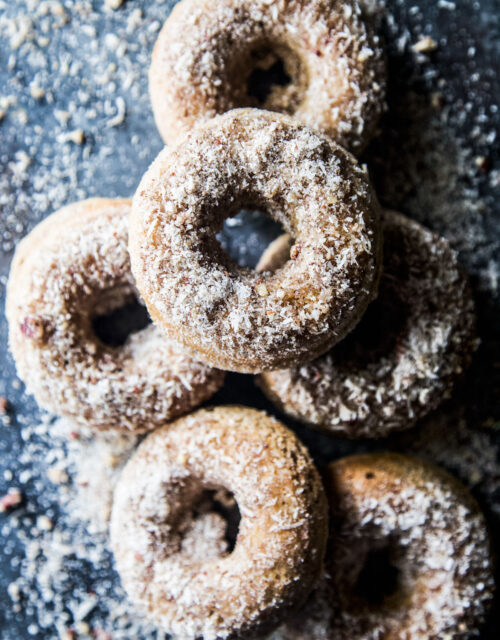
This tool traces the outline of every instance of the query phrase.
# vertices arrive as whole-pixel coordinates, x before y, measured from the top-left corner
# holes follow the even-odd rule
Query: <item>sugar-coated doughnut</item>
[[[233,108],[258,107],[287,114],[325,133],[353,152],[360,152],[372,135],[385,103],[385,65],[380,43],[364,19],[356,0],[206,0],[183,0],[174,7],[155,44],[149,78],[151,99],[157,127],[166,143],[172,143],[196,124]]]
[[[448,242],[417,223],[395,212],[385,211],[382,217],[384,242],[383,268],[377,300],[371,304],[359,324],[346,339],[320,358],[298,368],[263,373],[258,382],[269,398],[288,414],[331,433],[355,437],[381,437],[392,431],[411,427],[420,418],[438,406],[451,392],[454,383],[470,362],[476,346],[474,306],[467,281]],[[283,263],[289,253],[291,241],[282,238],[269,247],[261,259],[257,269],[265,272]]]
[[[307,451],[294,434],[277,421],[254,409],[230,406],[196,412],[150,434],[129,461],[116,487],[111,520],[111,541],[119,574],[131,600],[164,630],[177,638],[212,640],[241,637],[270,629],[306,598],[321,571],[327,532],[326,502],[321,480]],[[222,541],[215,515],[204,510],[200,521],[198,504],[206,490],[228,492],[234,496],[241,518],[234,548],[230,553]]]
[[[325,564],[325,574],[304,609],[272,635],[272,640],[325,640],[461,640],[476,637],[492,599],[494,584],[489,538],[485,520],[476,502],[460,482],[439,468],[419,460],[396,454],[368,454],[345,458],[330,465],[324,479],[331,512],[330,536]]]
[[[256,372],[300,364],[327,351],[351,329],[373,297],[379,271],[380,238],[378,220],[379,208],[365,172],[351,155],[329,139],[287,116],[254,109],[232,110],[192,131],[176,149],[163,149],[142,180],[132,202],[130,248],[132,267],[137,286],[154,320],[201,360],[218,368],[244,372]],[[265,276],[235,264],[221,248],[215,237],[226,218],[248,205],[268,213],[293,235],[292,259],[276,273]]]
[[[37,226],[18,246],[10,272],[6,308],[9,325],[9,341],[19,374],[42,407],[60,415],[70,416],[80,422],[96,428],[116,428],[140,432],[149,430],[190,410],[210,397],[222,385],[224,374],[196,361],[152,326],[130,335],[124,346],[111,346],[98,339],[93,328],[93,319],[119,308],[136,297],[127,246],[130,200],[91,199],[70,205],[53,214]]]

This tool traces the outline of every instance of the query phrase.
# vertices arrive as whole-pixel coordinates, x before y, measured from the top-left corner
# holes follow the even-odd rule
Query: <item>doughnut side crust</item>
[[[392,453],[351,456],[331,464],[324,477],[331,513],[329,546],[325,563],[326,572],[305,608],[271,636],[272,640],[318,640],[331,637],[346,640],[406,639],[410,640],[462,640],[477,636],[493,597],[494,587],[491,551],[486,523],[478,505],[464,486],[443,470],[423,461]],[[395,592],[375,604],[360,596],[359,579],[369,553],[386,551],[399,573]],[[380,590],[383,577],[379,572]]]
[[[355,0],[279,0],[271,3],[267,0],[183,0],[175,6],[160,33],[154,48],[149,75],[150,94],[156,122],[161,135],[167,144],[172,144],[196,125],[231,109],[241,107],[258,107],[292,115],[300,121],[325,133],[353,152],[359,153],[373,135],[378,120],[385,107],[385,62],[380,43]],[[281,60],[291,80],[290,85],[274,87],[262,102],[249,92],[249,79],[256,63],[266,67],[266,57]]]
[[[119,573],[131,600],[144,611],[163,629],[176,637],[209,639],[242,637],[265,631],[283,619],[284,615],[304,600],[320,572],[326,541],[326,503],[321,482],[307,451],[292,433],[277,421],[256,410],[240,407],[221,407],[194,413],[148,436],[128,463],[116,488],[111,521],[111,540]],[[242,516],[234,551],[199,555],[183,544],[192,502],[189,493],[205,487],[226,489],[234,495]]]
[[[111,347],[100,342],[92,330],[93,312],[112,310],[137,295],[131,272],[127,244],[130,201],[96,198],[69,205],[45,219],[19,244],[11,268],[7,290],[6,313],[9,324],[9,344],[20,376],[41,407],[59,415],[66,415],[85,425],[101,429],[124,429],[138,432],[147,431],[180,415],[207,399],[222,385],[224,374],[196,361],[152,325],[131,335],[123,347]]]
[[[162,151],[140,183],[132,204],[129,246],[134,277],[153,319],[201,360],[218,368],[251,373],[299,364],[325,352],[354,326],[375,294],[380,262],[379,207],[365,172],[347,152],[326,137],[285,116],[248,108],[231,111],[192,131],[177,148]],[[233,263],[215,239],[224,219],[250,203],[284,224],[296,240],[292,259],[281,270],[267,277]]]
[[[469,365],[477,345],[474,306],[467,279],[447,241],[400,214],[385,210],[382,217],[384,241],[384,259],[378,299],[370,306],[358,325],[346,339],[320,358],[298,368],[266,372],[259,377],[259,385],[269,398],[284,411],[295,418],[333,434],[341,434],[350,437],[382,437],[392,431],[409,428],[449,396],[456,381]],[[269,270],[285,259],[290,240],[282,238],[279,243],[269,247],[259,264],[261,271]]]
[[[282,267],[290,258],[290,253],[294,243],[292,237],[288,234],[282,234],[272,241],[262,254],[256,266],[256,271],[262,273],[269,272],[273,272]]]

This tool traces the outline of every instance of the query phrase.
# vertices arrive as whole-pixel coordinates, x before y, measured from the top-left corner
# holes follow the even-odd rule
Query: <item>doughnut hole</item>
[[[241,269],[241,273],[252,269],[257,280],[262,280],[261,274],[255,273],[257,263],[262,253],[262,249],[275,239],[285,233],[292,235],[289,218],[284,214],[281,207],[275,203],[268,202],[257,192],[252,192],[250,187],[250,191],[243,191],[234,198],[229,194],[214,207],[212,214],[213,228],[206,233],[202,241],[204,245],[203,250],[206,254],[217,258],[219,263],[232,270],[235,265]]]
[[[293,115],[303,100],[307,84],[307,74],[299,57],[288,45],[264,40],[252,42],[242,49],[229,65],[228,81],[230,94],[227,98],[233,107],[255,107],[277,112]]]
[[[357,578],[354,590],[358,596],[371,606],[379,606],[385,604],[393,599],[400,585],[400,571],[393,561],[393,548],[388,544],[380,548],[371,550],[367,553],[364,564]]]
[[[286,73],[283,62],[280,58],[272,59],[275,57],[272,53],[267,57],[269,58],[262,67],[258,66],[255,67],[248,78],[247,87],[247,92],[250,97],[255,97],[260,104],[265,104],[269,97],[273,92],[274,88],[288,86],[291,81],[290,76]]]
[[[92,307],[91,316],[91,324],[93,333],[101,343],[107,346],[116,348],[124,345],[131,334],[137,333],[149,326],[151,319],[144,304],[140,302],[137,294],[129,284],[109,289],[99,294]]]
[[[358,324],[334,349],[335,360],[339,365],[344,364],[361,368],[377,362],[397,351],[401,343],[402,336],[407,334],[406,327],[409,320],[410,310],[394,289],[385,282],[382,276],[378,297],[372,302]]]
[[[343,576],[343,606],[354,612],[363,610],[375,613],[381,610],[389,610],[396,611],[405,606],[406,599],[406,592],[405,583],[408,579],[400,568],[404,566],[405,551],[395,538],[380,538],[374,535],[374,539],[366,538],[353,544],[354,551],[346,553],[341,569]]]
[[[195,478],[187,478],[178,482],[177,486],[171,485],[168,497],[170,514],[167,521],[156,521],[160,526],[159,531],[161,540],[161,530],[164,525],[175,530],[177,539],[175,552],[189,562],[202,562],[211,561],[228,556],[235,549],[241,517],[234,495],[228,490],[222,487],[214,486],[206,486]]]
[[[266,246],[284,233],[284,228],[281,223],[273,219],[267,214],[260,210],[241,209],[238,213],[224,221],[222,230],[217,235],[217,239],[224,250],[235,263],[242,267],[255,269],[262,254],[262,248]]]
[[[230,553],[234,550],[236,544],[241,516],[234,495],[229,491],[223,488],[212,489],[204,488],[200,496],[193,509],[193,518],[195,521],[208,515],[217,516],[219,521],[223,520],[225,524],[224,539],[227,544],[227,552]]]

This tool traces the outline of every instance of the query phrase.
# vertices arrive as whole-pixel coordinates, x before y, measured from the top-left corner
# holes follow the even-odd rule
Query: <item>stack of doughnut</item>
[[[51,215],[20,243],[12,264],[6,301],[10,346],[21,378],[43,408],[98,430],[118,429],[147,435],[125,466],[115,492],[109,532],[118,570],[131,600],[164,631],[180,639],[227,640],[271,633],[273,640],[391,640],[458,639],[478,634],[495,587],[485,518],[467,490],[447,473],[419,460],[391,454],[368,454],[332,462],[321,478],[308,451],[289,428],[260,411],[236,405],[191,411],[211,398],[224,382],[225,371],[257,374],[258,385],[282,413],[331,435],[371,439],[409,428],[446,398],[472,358],[476,343],[473,303],[467,281],[448,242],[401,214],[380,208],[366,169],[356,159],[375,132],[384,104],[385,71],[383,49],[356,0],[181,0],[158,35],[150,71],[150,92],[157,128],[167,144],[141,180],[132,201],[101,198],[73,204]],[[245,207],[260,209],[287,231],[265,251],[255,271],[234,263],[216,240],[225,220]],[[105,339],[98,326],[127,306],[146,305],[152,324],[143,321],[128,337]]]

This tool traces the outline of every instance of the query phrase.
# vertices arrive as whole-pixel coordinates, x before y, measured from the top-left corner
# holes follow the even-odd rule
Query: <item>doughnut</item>
[[[477,635],[493,596],[494,584],[489,538],[485,520],[476,502],[460,482],[439,468],[414,458],[388,453],[377,453],[348,457],[331,464],[325,475],[325,486],[330,505],[330,534],[323,576],[304,609],[272,635],[272,640],[381,640],[464,640]]]
[[[318,359],[297,368],[263,373],[257,382],[267,396],[287,414],[332,434],[339,434],[353,438],[386,436],[391,431],[409,428],[449,396],[456,380],[469,364],[476,347],[474,306],[468,284],[447,241],[398,213],[385,211],[382,218],[384,245],[383,267],[378,296],[354,331],[340,344]],[[263,272],[284,261],[287,253],[286,239],[280,239],[280,245],[271,246],[261,259],[258,268]]]
[[[153,320],[200,360],[218,368],[250,373],[296,365],[324,353],[350,330],[373,297],[378,278],[380,258],[379,207],[372,192],[365,169],[360,167],[352,156],[328,138],[284,115],[253,109],[241,109],[219,116],[189,133],[177,148],[162,150],[138,186],[132,204],[129,247],[134,278]],[[296,238],[291,260],[274,274],[264,277],[251,269],[240,267],[223,251],[216,238],[225,220],[246,206],[268,213]]]
[[[94,331],[94,318],[111,313],[136,299],[127,246],[130,201],[96,198],[72,204],[51,215],[36,227],[18,246],[12,265],[8,285],[6,311],[9,324],[9,343],[19,374],[41,407],[57,414],[72,417],[78,422],[99,429],[111,428],[144,433],[190,410],[210,397],[223,384],[224,374],[197,362],[152,325],[132,334],[122,346],[111,346],[102,342]]]
[[[273,272],[277,270],[287,262],[290,258],[290,253],[294,243],[292,237],[286,233],[279,236],[269,244],[262,254],[256,266],[256,271],[260,273]]]
[[[374,133],[378,120],[385,107],[385,63],[379,39],[365,21],[356,0],[235,0],[182,0],[175,7],[162,28],[154,48],[149,75],[150,96],[157,127],[165,142],[171,144],[197,124],[234,108],[253,107],[287,114],[328,135],[351,151],[360,153]]]
[[[307,451],[294,434],[276,420],[257,410],[236,406],[226,406],[195,412],[149,434],[127,464],[116,486],[110,526],[110,538],[117,568],[130,599],[163,630],[175,637],[220,640],[250,635],[272,628],[288,613],[304,601],[320,574],[328,529],[326,503],[322,482]],[[205,507],[200,523],[198,503],[207,490],[233,495],[241,516],[234,548],[230,552],[221,542],[220,529]]]

